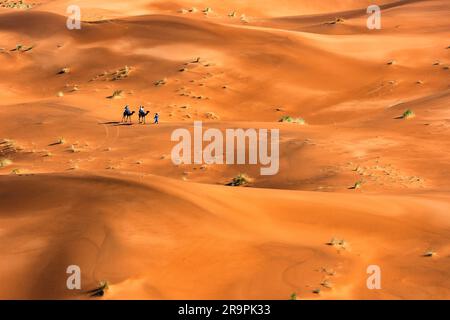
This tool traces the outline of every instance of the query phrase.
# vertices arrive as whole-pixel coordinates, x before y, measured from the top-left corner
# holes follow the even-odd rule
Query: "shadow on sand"
[[[129,122],[126,123],[118,121],[111,121],[107,122],[100,123],[98,124],[103,125],[120,126],[129,126],[133,125],[133,123],[129,123]]]

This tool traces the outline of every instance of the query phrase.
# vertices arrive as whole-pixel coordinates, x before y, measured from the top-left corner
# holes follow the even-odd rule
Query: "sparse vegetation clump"
[[[327,245],[331,246],[338,247],[345,250],[347,247],[347,242],[343,239],[338,239],[333,237],[330,241],[326,243]]]
[[[69,151],[69,152],[76,153],[80,151],[72,144],[71,146],[70,144]]]
[[[161,79],[154,82],[155,87],[156,86],[161,86],[166,84],[167,82],[167,80],[165,79]]]
[[[295,292],[291,294],[290,299],[291,300],[297,300],[297,295]]]
[[[17,151],[21,149],[20,148],[16,146],[15,142],[12,140],[6,139],[4,139],[0,141],[0,156],[4,156]]]
[[[432,250],[429,250],[425,252],[423,256],[426,257],[434,257],[436,254],[436,252]]]
[[[23,9],[31,9],[33,6],[33,4],[27,3],[23,0],[14,1],[10,0],[3,0],[5,1],[0,1],[0,7],[6,8]]]
[[[252,182],[252,179],[246,175],[244,174],[240,174],[233,178],[231,182],[226,185],[231,186],[243,186],[247,185]]]
[[[12,164],[12,161],[8,159],[4,158],[0,159],[0,168],[3,168]]]
[[[104,296],[105,292],[109,289],[109,283],[106,281],[101,281],[97,287],[95,289],[87,291],[87,295],[88,293],[90,297],[100,297]]]
[[[63,68],[56,73],[58,74],[65,74],[70,72],[70,68],[69,67],[65,67]]]
[[[305,120],[302,118],[294,118],[290,116],[283,116],[279,121],[279,122],[283,122],[294,123],[302,125],[306,124]]]
[[[206,112],[205,115],[206,118],[211,120],[215,120],[219,119],[219,116],[213,112]]]
[[[123,91],[121,90],[115,90],[112,95],[107,97],[107,98],[112,99],[119,99],[123,98]]]
[[[65,139],[62,137],[61,137],[53,144],[57,144],[62,145],[66,143]]]
[[[323,280],[320,284],[324,287],[330,289],[332,288],[332,286],[331,282],[327,279]]]
[[[324,267],[321,268],[321,272],[322,272],[329,276],[333,276],[336,275],[336,271],[332,269],[328,269]]]
[[[183,8],[178,10],[178,12],[182,14],[193,13],[197,13],[199,11],[196,7],[192,7],[187,9]]]
[[[360,189],[362,185],[362,181],[358,181],[350,188],[355,190],[357,189]]]
[[[126,65],[122,68],[118,69],[114,71],[105,71],[91,79],[90,81],[102,80],[103,81],[115,81],[124,79],[128,77],[132,70],[132,67],[130,67]]]
[[[249,21],[245,14],[242,14],[240,17],[240,21],[245,24],[248,24],[249,22]]]
[[[201,11],[206,15],[210,14],[210,12],[211,14],[213,10],[211,9],[213,8],[207,7],[203,10]]]
[[[402,118],[403,119],[410,119],[415,117],[415,113],[412,110],[408,109],[403,113]]]
[[[334,20],[326,22],[325,24],[332,25],[339,24],[337,23],[342,23],[345,21],[343,20],[345,19],[336,17]]]
[[[11,51],[24,52],[26,52],[31,50],[35,47],[33,46],[25,46],[21,44],[17,44],[15,48],[11,49]]]
[[[112,81],[121,80],[128,77],[131,70],[128,66],[126,66],[118,70],[112,74]]]

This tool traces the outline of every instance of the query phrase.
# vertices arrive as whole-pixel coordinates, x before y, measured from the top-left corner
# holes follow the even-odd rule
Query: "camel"
[[[136,111],[128,112],[124,111],[123,115],[122,122],[127,122],[129,118],[131,124],[131,117],[135,112]]]
[[[139,112],[139,123],[141,123],[141,120],[145,125],[146,121],[145,120],[147,115],[148,115],[150,111],[147,111],[144,113]]]

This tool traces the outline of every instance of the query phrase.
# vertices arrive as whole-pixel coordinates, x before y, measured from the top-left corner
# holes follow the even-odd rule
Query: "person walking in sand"
[[[154,118],[154,124],[159,124],[159,114],[157,113],[155,113]]]

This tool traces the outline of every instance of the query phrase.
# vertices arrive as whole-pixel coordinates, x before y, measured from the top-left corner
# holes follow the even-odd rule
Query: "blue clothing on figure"
[[[155,113],[154,118],[154,124],[158,124],[159,122],[159,117],[158,113]]]

